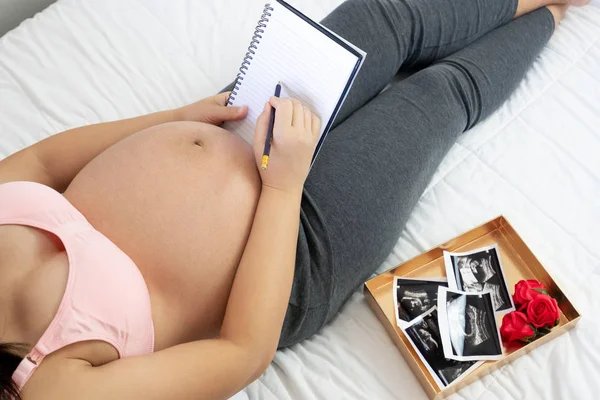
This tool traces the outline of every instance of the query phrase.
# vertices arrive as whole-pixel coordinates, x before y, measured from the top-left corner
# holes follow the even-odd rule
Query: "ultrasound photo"
[[[437,307],[433,307],[420,317],[416,318],[404,331],[415,350],[440,388],[442,389],[449,385],[458,381],[479,366],[481,362],[470,361],[464,362],[447,359],[444,355],[440,333],[438,326],[438,320]]]
[[[445,356],[450,359],[462,361],[487,360],[496,360],[501,358],[503,354],[502,345],[490,293],[468,293],[444,288],[440,288],[438,296],[439,326]]]
[[[433,307],[437,305],[437,295],[439,286],[447,287],[447,280],[443,278],[415,279],[395,277],[394,284],[394,300],[398,325],[401,327],[405,326],[408,322],[421,315]]]
[[[444,256],[448,278],[450,288],[471,293],[478,292],[490,292],[492,299],[495,311],[501,313],[506,313],[514,310],[514,304],[508,288],[498,253],[497,244],[483,248],[477,249],[467,253],[454,253],[444,252]]]

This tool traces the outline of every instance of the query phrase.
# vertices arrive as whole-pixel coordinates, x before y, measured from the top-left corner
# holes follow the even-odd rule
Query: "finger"
[[[278,131],[292,125],[293,107],[291,100],[286,98],[278,98],[274,96],[270,98],[270,103],[276,110],[275,125],[275,129]]]
[[[248,110],[246,106],[240,107],[227,106],[213,105],[208,109],[207,116],[212,120],[218,122],[226,121],[237,120],[243,119],[246,115]]]
[[[267,135],[271,109],[271,105],[267,102],[264,107],[263,111],[259,116],[257,120],[255,131],[253,147],[258,158],[261,156],[264,149],[265,142]]]
[[[312,132],[312,113],[308,107],[304,107],[304,129],[308,131],[308,132]]]
[[[318,137],[320,133],[321,129],[321,121],[317,115],[316,114],[312,114],[312,132],[314,136]]]
[[[292,99],[293,108],[292,125],[294,127],[302,129],[304,128],[304,108],[301,102],[295,99]]]
[[[227,92],[223,92],[215,95],[214,98],[215,103],[219,105],[224,106],[226,105],[231,94],[231,92],[229,91]]]

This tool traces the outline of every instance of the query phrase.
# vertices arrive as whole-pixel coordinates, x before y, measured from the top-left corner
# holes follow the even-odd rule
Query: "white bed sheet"
[[[600,0],[583,9],[572,9],[515,94],[497,113],[460,138],[443,162],[413,214],[381,272],[502,213],[508,218],[548,269],[559,280],[584,316],[576,329],[452,396],[456,399],[596,399],[600,390],[600,324],[595,320],[600,312],[600,71]],[[137,0],[91,1],[61,0],[0,40],[0,159],[51,134],[76,126],[137,115],[182,104],[210,95],[226,85],[235,75],[262,8],[263,0]],[[331,325],[309,340],[280,352],[264,376],[246,390],[251,399],[426,399],[425,393],[364,301],[362,294],[357,292]],[[342,0],[298,0],[295,4],[313,18],[320,19]]]

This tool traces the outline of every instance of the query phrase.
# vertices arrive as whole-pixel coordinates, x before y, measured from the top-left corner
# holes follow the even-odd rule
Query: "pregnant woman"
[[[257,123],[254,152],[243,140],[218,126],[222,121],[244,118],[246,109],[225,107],[226,93],[181,108],[132,119],[78,128],[51,137],[0,161],[0,377],[0,399],[20,397],[25,400],[220,399],[229,397],[260,376],[280,346],[288,346],[311,336],[334,317],[346,299],[386,259],[413,208],[443,157],[461,133],[483,120],[509,97],[547,42],[569,4],[541,0],[350,0],[331,13],[322,23],[369,53],[367,59],[310,173],[309,168],[321,121],[307,108],[292,99],[271,99]],[[271,163],[266,171],[257,170],[270,108],[277,108]],[[379,94],[401,68],[420,71]]]

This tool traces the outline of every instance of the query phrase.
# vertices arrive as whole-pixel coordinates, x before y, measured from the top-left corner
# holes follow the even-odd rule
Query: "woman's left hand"
[[[175,116],[177,121],[194,121],[207,123],[215,125],[219,125],[225,121],[238,120],[243,119],[247,113],[247,107],[239,107],[227,106],[227,100],[231,92],[224,92],[204,99],[186,106],[181,107],[175,110]]]

